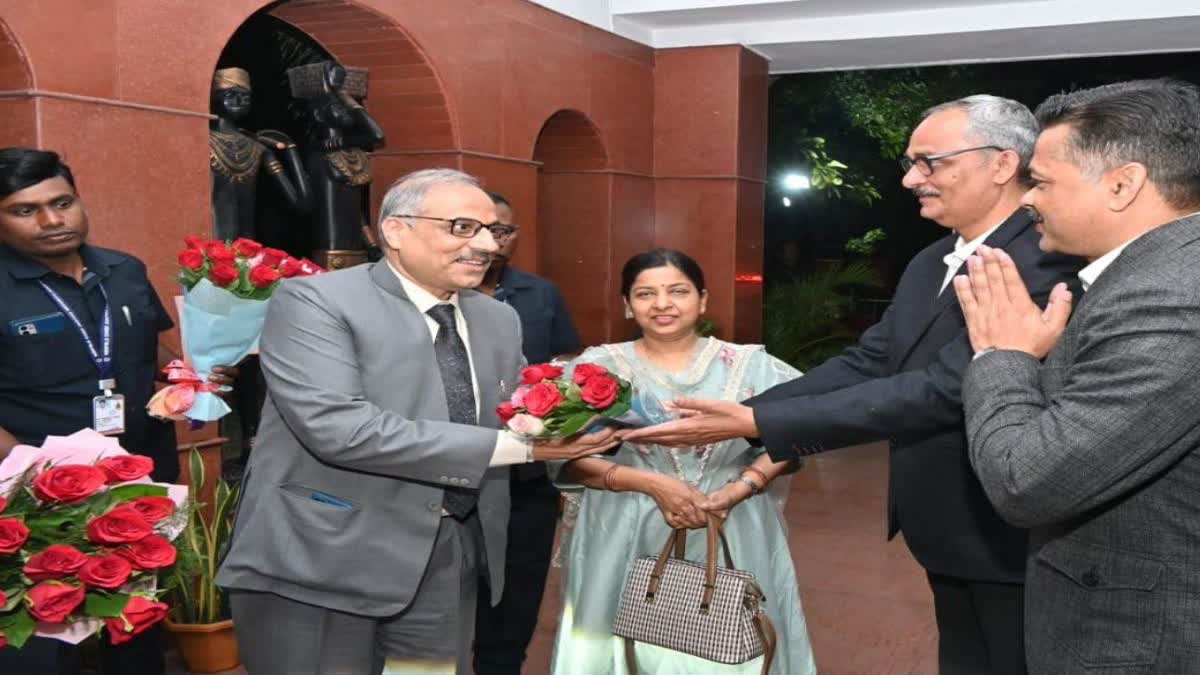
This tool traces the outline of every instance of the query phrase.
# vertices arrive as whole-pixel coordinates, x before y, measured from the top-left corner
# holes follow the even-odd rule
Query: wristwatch
[[[732,478],[728,481],[729,483],[740,482],[744,483],[750,487],[752,496],[757,495],[760,491],[758,484],[753,480],[743,474],[737,476]]]

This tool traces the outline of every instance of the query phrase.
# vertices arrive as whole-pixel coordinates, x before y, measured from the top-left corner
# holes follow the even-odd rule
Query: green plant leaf
[[[110,489],[109,493],[120,501],[125,501],[147,496],[165,496],[169,493],[167,488],[159,485],[147,484],[143,484],[138,483],[118,486]]]
[[[91,591],[86,594],[84,604],[84,611],[87,615],[102,618],[114,618],[119,616],[124,610],[131,596],[127,594],[115,593],[109,593],[102,591]]]
[[[566,416],[559,425],[556,426],[556,435],[562,437],[568,437],[576,434],[587,425],[590,420],[597,416],[596,411],[586,410],[581,412]]]
[[[36,624],[25,608],[21,607],[10,614],[0,616],[0,628],[3,632],[6,640],[12,647],[20,649],[34,632],[36,628]]]
[[[13,587],[4,589],[4,593],[6,598],[6,603],[0,608],[0,612],[6,612],[10,611],[16,607],[24,595],[24,588],[20,586]]]

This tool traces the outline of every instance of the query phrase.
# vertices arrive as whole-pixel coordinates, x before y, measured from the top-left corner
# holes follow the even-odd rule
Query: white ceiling
[[[937,64],[1200,50],[1200,0],[855,0],[533,0],[553,10],[657,48],[728,44],[743,44],[770,59],[770,72],[777,73]]]

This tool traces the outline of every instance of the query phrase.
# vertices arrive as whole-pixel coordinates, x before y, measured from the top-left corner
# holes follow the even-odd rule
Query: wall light
[[[784,190],[791,192],[810,189],[811,185],[810,178],[803,174],[793,172],[784,175],[782,179],[782,186]]]

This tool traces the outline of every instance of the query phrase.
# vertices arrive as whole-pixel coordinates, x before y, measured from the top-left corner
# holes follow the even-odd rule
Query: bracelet
[[[748,466],[743,469],[743,475],[747,472],[752,472],[758,476],[761,480],[761,485],[759,488],[760,492],[766,489],[769,482],[764,472],[753,467]]]
[[[615,491],[612,485],[612,478],[616,470],[622,465],[614,463],[606,471],[603,476],[603,486],[606,491]]]

